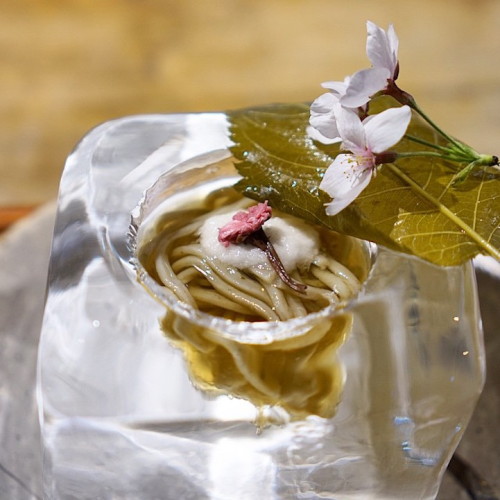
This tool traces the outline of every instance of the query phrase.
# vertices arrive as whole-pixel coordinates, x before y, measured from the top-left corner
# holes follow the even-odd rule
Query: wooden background
[[[321,93],[320,82],[337,79],[369,65],[365,53],[365,21],[369,19],[383,26],[394,23],[400,38],[401,86],[415,95],[418,101],[445,129],[485,153],[499,154],[500,118],[500,1],[494,0],[231,0],[1,0],[0,5],[0,208],[35,205],[54,198],[65,159],[77,141],[94,125],[113,118],[134,113],[216,110],[273,102],[312,100]]]

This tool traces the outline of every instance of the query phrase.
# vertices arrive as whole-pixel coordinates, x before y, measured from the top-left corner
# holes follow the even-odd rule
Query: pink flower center
[[[367,147],[365,150],[355,153],[356,163],[365,170],[374,169],[376,162],[374,153]]]

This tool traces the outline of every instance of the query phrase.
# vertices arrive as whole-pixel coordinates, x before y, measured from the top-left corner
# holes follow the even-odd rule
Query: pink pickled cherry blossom
[[[368,185],[376,169],[379,155],[386,152],[391,147],[398,143],[404,135],[411,119],[411,110],[407,105],[397,108],[390,108],[361,122],[360,118],[353,112],[344,108],[339,114],[337,123],[342,140],[342,147],[352,153],[339,154],[328,168],[321,182],[319,187],[334,199],[326,205],[326,214],[335,215],[349,205]]]
[[[273,246],[262,229],[263,224],[272,216],[272,210],[267,201],[260,203],[249,208],[246,212],[242,211],[233,215],[232,220],[221,228],[219,230],[218,240],[226,247],[232,243],[236,244],[246,242],[258,248],[264,252],[273,268],[281,280],[288,286],[300,293],[305,293],[307,286],[293,279],[289,276]]]
[[[231,243],[239,243],[245,240],[246,237],[260,229],[264,223],[272,216],[272,210],[267,201],[250,207],[245,211],[241,211],[232,216],[232,220],[219,229],[218,241],[227,247]]]

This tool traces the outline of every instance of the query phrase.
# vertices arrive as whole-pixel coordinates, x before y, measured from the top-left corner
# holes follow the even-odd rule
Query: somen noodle
[[[186,210],[165,213],[157,223],[154,237],[141,248],[139,257],[148,272],[164,287],[166,292],[194,308],[216,316],[239,321],[270,321],[285,320],[315,312],[331,304],[346,302],[359,292],[362,266],[358,265],[354,272],[341,262],[357,246],[345,238],[324,229],[308,226],[299,219],[274,211],[273,216],[263,227],[269,239],[273,243],[289,274],[293,279],[308,286],[304,292],[295,291],[282,281],[268,261],[263,251],[246,243],[224,247],[217,239],[217,230],[224,220],[229,220],[233,214],[246,209],[254,202],[239,195],[231,188],[224,188],[213,193],[207,198],[204,209]]]

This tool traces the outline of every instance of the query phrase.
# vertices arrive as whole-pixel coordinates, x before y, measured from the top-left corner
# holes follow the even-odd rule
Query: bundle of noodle
[[[267,321],[286,320],[314,312],[331,304],[347,301],[357,293],[360,287],[359,279],[348,268],[333,257],[324,247],[332,242],[325,241],[321,230],[308,226],[300,220],[279,213],[264,223],[263,230],[276,251],[288,275],[297,282],[306,285],[305,291],[298,291],[287,285],[279,276],[262,250],[249,243],[244,242],[227,246],[218,240],[219,229],[228,223],[236,212],[248,207],[250,200],[243,199],[226,206],[194,217],[192,212],[178,213],[169,220],[164,220],[162,229],[157,236],[148,246],[145,267],[168,292],[192,307],[216,316],[242,321]]]
[[[167,213],[158,221],[154,237],[141,247],[139,257],[150,275],[177,299],[202,312],[234,321],[285,321],[317,311],[331,304],[344,303],[356,295],[367,271],[360,244],[325,230],[308,226],[302,221],[278,212],[259,226],[260,237],[270,243],[284,271],[278,273],[260,239],[256,242],[255,233],[242,234],[236,221],[249,219],[242,214],[251,213],[251,202],[227,188],[215,193],[207,199],[203,210],[189,210]],[[256,344],[230,338],[169,310],[162,322],[163,331],[184,353],[193,382],[202,390],[217,393],[223,392],[249,400],[258,407],[278,405],[286,410],[293,419],[313,414],[329,418],[334,412],[343,386],[343,371],[336,359],[336,353],[350,329],[352,320],[348,313],[314,319],[304,334],[266,344]],[[359,262],[350,269],[339,261]],[[232,233],[236,235],[234,242],[229,241]]]
[[[349,314],[324,319],[310,326],[310,330],[299,336],[266,344],[251,344],[229,339],[209,329],[197,326],[182,317],[168,312],[162,322],[162,330],[183,351],[193,383],[201,390],[210,394],[226,394],[248,400],[259,408],[270,406],[283,408],[294,421],[314,414],[327,419],[333,416],[340,397],[344,381],[343,369],[336,355],[350,329],[352,320]]]

